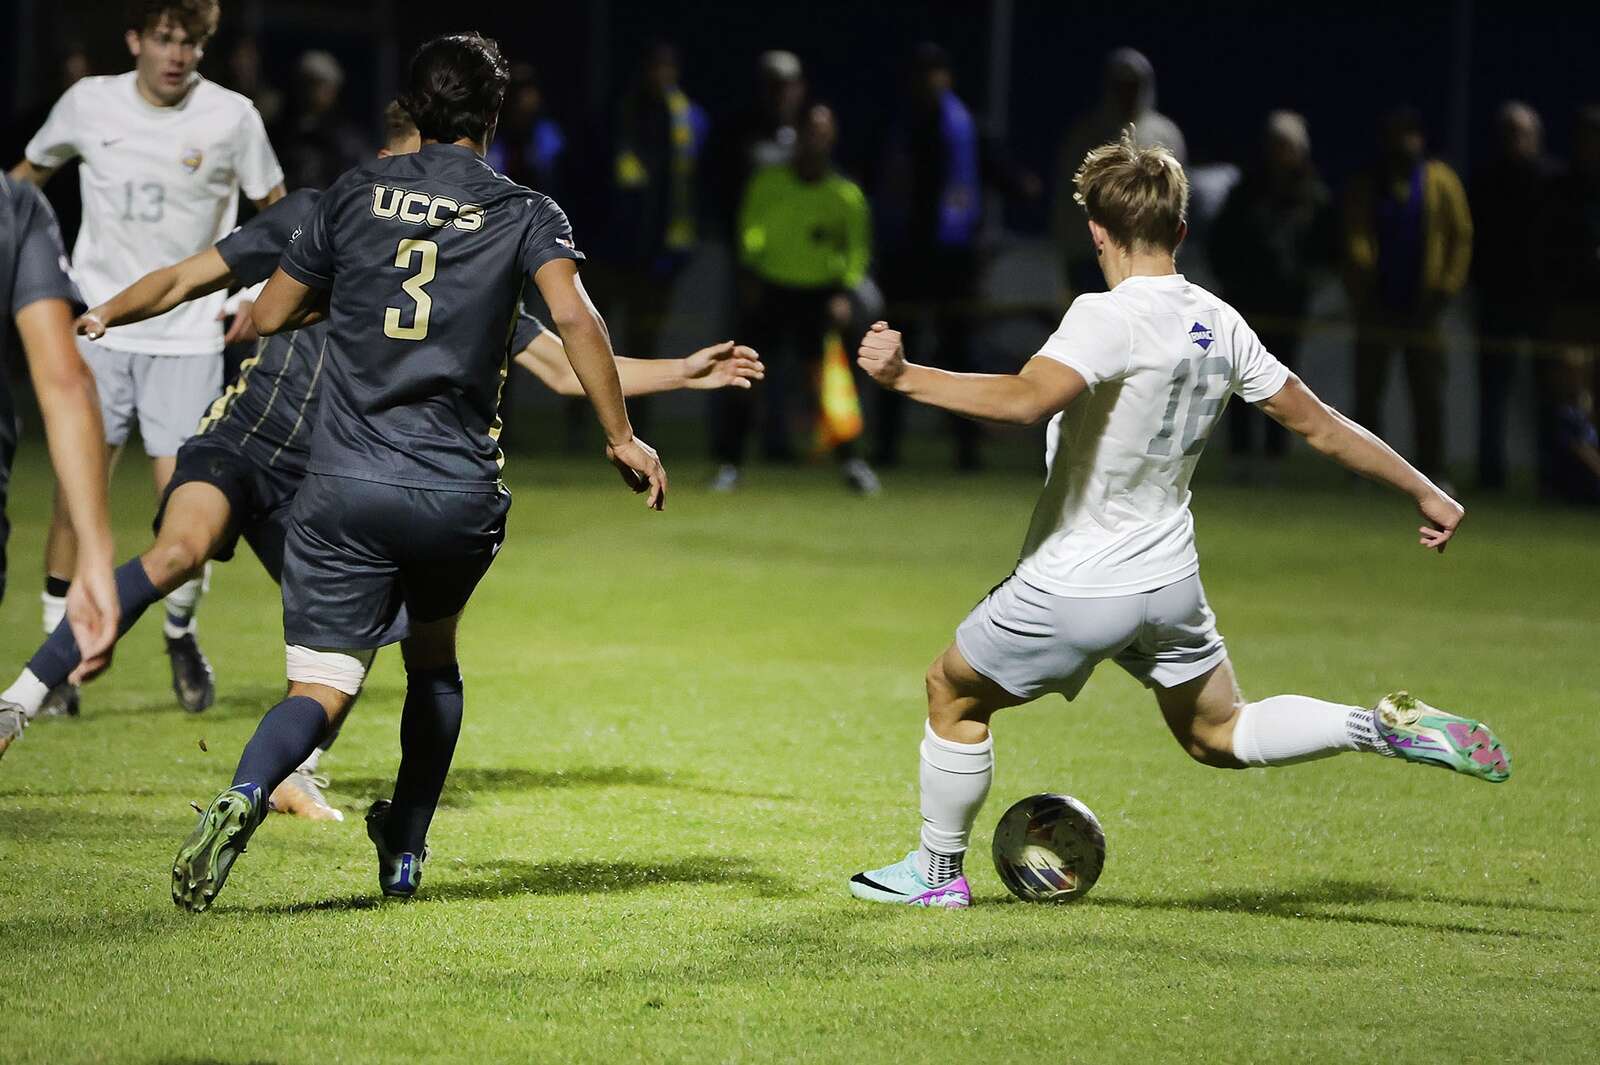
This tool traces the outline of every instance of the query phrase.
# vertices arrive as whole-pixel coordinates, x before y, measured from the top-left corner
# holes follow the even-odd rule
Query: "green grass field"
[[[1414,548],[1415,520],[1405,503],[1331,479],[1290,492],[1203,486],[1196,504],[1208,591],[1248,694],[1299,692],[1366,703],[1397,686],[1492,721],[1512,751],[1517,776],[1502,787],[1354,754],[1292,769],[1227,773],[1192,764],[1169,738],[1146,691],[1108,665],[1073,705],[1054,698],[999,718],[996,784],[973,841],[974,909],[950,914],[869,906],[846,896],[848,875],[898,857],[913,843],[922,671],[972,603],[1009,570],[1037,485],[1021,471],[958,480],[929,473],[893,476],[880,500],[849,499],[822,470],[763,475],[731,499],[698,488],[704,468],[680,461],[667,514],[648,515],[598,462],[514,461],[512,535],[463,626],[469,714],[419,902],[380,906],[360,814],[392,781],[403,679],[395,653],[382,655],[366,696],[325,765],[344,824],[269,820],[209,914],[183,915],[167,895],[171,858],[202,803],[227,782],[242,742],[282,688],[278,594],[249,556],[218,569],[202,614],[202,640],[219,672],[219,704],[198,718],[176,710],[152,620],[128,636],[112,674],[87,692],[81,720],[40,722],[0,763],[0,1062],[972,1061],[1592,1061],[1600,1051],[1600,725],[1600,523],[1586,515],[1512,506],[1475,508],[1458,544],[1442,559]],[[1006,804],[1044,789],[1071,792],[1096,810],[1109,836],[1106,874],[1083,903],[1052,908],[1012,902],[987,861],[990,831]],[[37,571],[47,481],[36,445],[15,478],[11,593],[0,612],[0,666],[8,679],[37,640]],[[141,463],[118,473],[119,546],[141,547],[149,508]]]

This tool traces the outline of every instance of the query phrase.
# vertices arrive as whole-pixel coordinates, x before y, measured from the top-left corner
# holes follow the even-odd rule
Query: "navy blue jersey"
[[[319,392],[331,337],[331,324],[323,322],[306,328],[261,339],[254,355],[243,363],[237,381],[215,402],[201,423],[197,435],[215,438],[242,452],[250,461],[303,476],[307,466]],[[317,190],[303,189],[290,193],[214,246],[237,280],[248,287],[271,276],[293,237],[312,216],[323,194]],[[514,334],[512,352],[520,351],[543,329],[537,319],[521,314]]]
[[[329,292],[329,318],[333,335],[308,471],[414,487],[465,491],[494,490],[500,475],[498,405],[524,284],[542,265],[559,257],[581,262],[566,217],[552,200],[506,179],[464,146],[434,143],[415,153],[376,160],[348,172],[325,193],[317,210],[283,256],[282,269],[303,284]]]
[[[259,340],[254,355],[242,363],[238,378],[212,406],[200,423],[196,435],[218,439],[259,465],[280,467],[304,475],[315,414],[314,404],[331,332],[326,322]],[[214,245],[236,279],[248,287],[271,276],[294,234],[312,216],[322,192],[297,189]]]
[[[0,318],[8,319],[31,304],[43,299],[60,299],[79,309],[82,303],[67,273],[67,260],[53,212],[39,190],[31,184],[15,181],[0,173]],[[15,410],[7,383],[12,331],[8,322],[0,321],[0,442],[15,442]]]

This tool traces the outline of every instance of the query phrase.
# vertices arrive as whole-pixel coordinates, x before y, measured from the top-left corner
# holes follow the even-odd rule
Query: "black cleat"
[[[173,689],[181,707],[189,713],[201,713],[213,704],[215,696],[214,672],[191,632],[177,638],[167,637],[166,643],[172,671]]]
[[[40,716],[53,717],[63,716],[68,717],[77,717],[80,713],[80,688],[69,681],[65,681],[49,690],[39,710]]]

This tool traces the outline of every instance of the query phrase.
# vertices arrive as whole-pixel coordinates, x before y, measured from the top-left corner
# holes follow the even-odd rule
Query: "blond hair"
[[[1188,180],[1176,156],[1164,146],[1139,147],[1133,139],[1131,125],[1116,142],[1104,144],[1089,151],[1074,176],[1074,201],[1084,207],[1090,220],[1101,225],[1118,245],[1131,250],[1141,246],[1167,251],[1175,250],[1182,236],[1186,218],[1189,190]]]

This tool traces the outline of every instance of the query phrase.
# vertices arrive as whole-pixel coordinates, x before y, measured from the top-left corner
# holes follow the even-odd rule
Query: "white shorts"
[[[1111,659],[1148,687],[1172,688],[1203,675],[1226,659],[1226,650],[1197,574],[1153,591],[1134,595],[1099,598],[1064,597],[1042,591],[1013,575],[991,592],[958,627],[955,645],[975,670],[1019,698],[1032,699],[1052,691],[1073,700],[1101,660]]]
[[[222,392],[223,359],[221,355],[154,355],[121,351],[79,338],[79,348],[94,377],[99,397],[107,444],[115,447],[126,444],[136,417],[146,454],[152,457],[174,456],[183,442],[194,434],[205,411]]]

